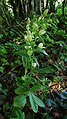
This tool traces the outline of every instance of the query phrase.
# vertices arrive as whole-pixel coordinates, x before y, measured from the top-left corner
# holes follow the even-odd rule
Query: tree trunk
[[[55,2],[52,1],[54,0],[50,0],[49,6],[50,4],[49,8],[50,6],[49,13],[55,13]]]
[[[48,7],[48,0],[46,0],[46,10]]]
[[[24,0],[22,3],[22,0],[19,1],[18,9],[19,17],[20,17],[24,19],[24,5],[23,4]]]
[[[50,0],[50,4],[49,2],[50,6],[49,13],[52,13],[53,11],[53,2],[54,1]]]
[[[36,0],[34,0],[34,11],[36,11]]]
[[[11,0],[9,1],[11,5],[13,8],[13,12],[15,17],[17,17],[17,14],[15,1]]]
[[[42,0],[40,0],[39,5],[40,3],[39,8],[40,14],[42,14]]]
[[[44,13],[44,0],[42,0],[42,10]]]
[[[65,4],[65,0],[64,0],[62,4],[62,16],[64,16],[64,10]]]
[[[31,0],[28,0],[28,13],[30,14],[32,9]]]

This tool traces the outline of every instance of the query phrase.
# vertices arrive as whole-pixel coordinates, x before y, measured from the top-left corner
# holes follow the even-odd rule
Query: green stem
[[[27,73],[27,59],[26,57],[26,61],[25,72],[25,76]]]

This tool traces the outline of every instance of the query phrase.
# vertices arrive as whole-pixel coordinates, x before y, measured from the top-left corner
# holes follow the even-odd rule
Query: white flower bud
[[[34,67],[36,67],[36,63],[32,63],[32,67],[36,68]]]
[[[41,43],[37,46],[40,48],[43,48],[43,43]]]

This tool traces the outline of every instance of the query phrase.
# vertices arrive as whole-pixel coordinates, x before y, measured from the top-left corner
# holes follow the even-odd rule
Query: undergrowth
[[[0,45],[0,96],[0,117],[2,117],[5,119],[35,119],[45,119],[53,119],[57,118],[66,119],[67,115],[66,108],[67,110],[67,101],[66,82],[67,76],[66,78],[67,66],[67,28],[66,30],[67,22],[67,16],[65,16],[61,18],[57,15],[53,14],[48,14],[48,10],[47,10],[40,16],[36,17],[35,13],[31,18],[26,19],[25,23],[21,22],[21,23],[17,22],[14,26],[13,28],[9,27],[2,31],[0,35],[1,44]]]

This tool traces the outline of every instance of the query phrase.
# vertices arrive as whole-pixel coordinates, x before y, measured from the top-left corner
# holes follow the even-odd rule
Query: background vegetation
[[[67,88],[66,90],[67,82],[67,30],[67,0],[14,0],[0,0],[0,119],[66,119],[67,117]]]

